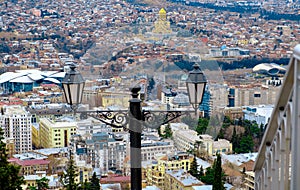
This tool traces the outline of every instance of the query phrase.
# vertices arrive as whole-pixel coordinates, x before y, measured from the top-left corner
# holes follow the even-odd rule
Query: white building
[[[91,164],[93,168],[99,168],[101,175],[106,175],[110,171],[116,172],[118,170],[122,172],[124,171],[124,162],[126,155],[127,150],[126,148],[127,144],[125,138],[119,135],[115,135],[110,133],[99,132],[101,133],[93,133],[91,139],[86,139],[79,135],[74,135],[71,140],[71,146],[73,151],[77,156],[79,160],[86,161],[87,164]]]
[[[27,152],[32,150],[32,134],[31,125],[32,127],[31,118],[31,114],[25,110],[25,108],[21,106],[5,106],[1,115],[0,116],[1,127],[3,128],[4,132],[4,136],[8,138],[13,138],[15,143],[15,152],[19,154],[20,153],[22,153]]]
[[[263,124],[264,125],[268,123],[268,121],[271,116],[274,106],[272,105],[260,105],[258,106],[247,106],[243,107],[244,119],[251,121],[257,121],[255,122],[259,125]]]
[[[88,118],[83,120],[77,121],[77,127],[78,125],[77,133],[81,135],[92,135],[93,133],[104,132],[112,132],[112,127],[108,126],[100,121],[91,117]]]
[[[157,141],[149,140],[145,140],[141,142],[141,157],[142,161],[152,160],[156,158],[154,157],[159,154],[173,154],[174,152],[174,146],[172,141]]]
[[[173,137],[174,139],[174,143],[175,147],[179,150],[184,151],[194,150],[195,146],[199,145],[198,146],[198,150],[202,152],[204,151],[209,155],[215,155],[218,153],[228,153],[232,152],[232,145],[228,140],[222,139],[218,139],[218,141],[214,141],[212,137],[212,136],[205,134],[201,135],[197,135],[197,132],[193,130],[188,129],[186,130],[178,130],[174,133]]]

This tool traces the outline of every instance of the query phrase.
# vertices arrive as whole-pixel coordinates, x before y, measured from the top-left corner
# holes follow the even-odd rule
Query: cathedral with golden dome
[[[170,23],[167,19],[167,13],[165,9],[163,8],[161,8],[158,14],[158,19],[154,24],[154,28],[152,32],[158,34],[167,34],[172,33],[172,31],[170,27]]]

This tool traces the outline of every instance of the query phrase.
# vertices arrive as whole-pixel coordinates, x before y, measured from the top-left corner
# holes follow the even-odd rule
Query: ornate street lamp
[[[141,90],[140,86],[136,86],[131,89],[132,94],[132,98],[130,101],[129,110],[109,110],[77,111],[77,113],[90,115],[108,125],[115,127],[121,127],[126,128],[127,126],[130,133],[130,151],[131,157],[130,161],[131,165],[131,190],[142,190],[141,153],[141,134],[143,128],[156,128],[173,120],[191,111],[176,111],[166,110],[168,111],[143,110],[141,104],[142,101],[138,98],[139,92]],[[76,108],[81,103],[84,85],[84,81],[80,73],[75,70],[75,65],[70,65],[71,70],[66,75],[62,83],[62,85],[67,103]],[[190,72],[186,82],[188,90],[190,103],[192,104],[195,110],[197,110],[199,104],[201,103],[206,83],[206,80],[198,64],[194,64],[194,70]]]
[[[80,104],[82,100],[82,96],[85,83],[85,82],[82,76],[79,72],[74,69],[76,68],[75,64],[71,64],[73,65],[70,65],[70,71],[66,73],[65,77],[62,82],[62,85],[66,101],[70,106],[74,108],[75,107],[79,104]]]
[[[207,82],[205,77],[198,64],[196,62],[193,66],[194,68],[191,72],[190,70],[188,77],[186,81],[187,91],[188,89],[189,100],[196,112],[198,108],[202,101],[205,89],[206,84]]]

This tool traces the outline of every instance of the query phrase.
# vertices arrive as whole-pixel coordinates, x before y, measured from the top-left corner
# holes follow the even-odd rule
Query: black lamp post
[[[100,115],[99,120],[109,125],[120,127],[125,127],[125,125],[129,124],[130,140],[131,186],[131,190],[142,190],[142,178],[141,155],[141,138],[142,128],[145,126],[154,128],[167,123],[183,115],[183,111],[148,111],[142,110],[141,101],[138,97],[141,87],[137,86],[131,89],[132,94],[132,98],[130,101],[129,111],[127,114],[121,113],[123,111],[85,111],[85,113],[90,113],[95,112]],[[62,85],[67,103],[75,108],[81,103],[84,85],[84,81],[80,73],[75,70],[75,65],[72,64],[70,72],[66,74],[65,78],[62,83]],[[189,95],[189,99],[195,110],[197,110],[199,104],[201,103],[206,83],[205,77],[200,69],[198,64],[194,64],[194,70],[190,72],[187,81],[186,80]],[[155,116],[155,112],[160,114],[165,113],[164,118]],[[111,117],[112,113],[118,116]],[[112,122],[108,124],[107,119]],[[150,121],[150,125],[145,124]],[[82,114],[84,111],[80,111]],[[140,121],[144,120],[143,123]]]
[[[196,113],[199,106],[202,102],[203,97],[205,89],[206,84],[207,82],[205,77],[198,64],[197,63],[193,65],[194,69],[193,70],[189,72],[188,79],[187,77],[186,84],[187,88],[190,102],[195,110]]]

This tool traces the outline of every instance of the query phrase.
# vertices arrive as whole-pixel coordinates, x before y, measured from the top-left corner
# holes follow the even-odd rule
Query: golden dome
[[[159,12],[159,14],[166,14],[166,12],[164,8],[161,8]]]

